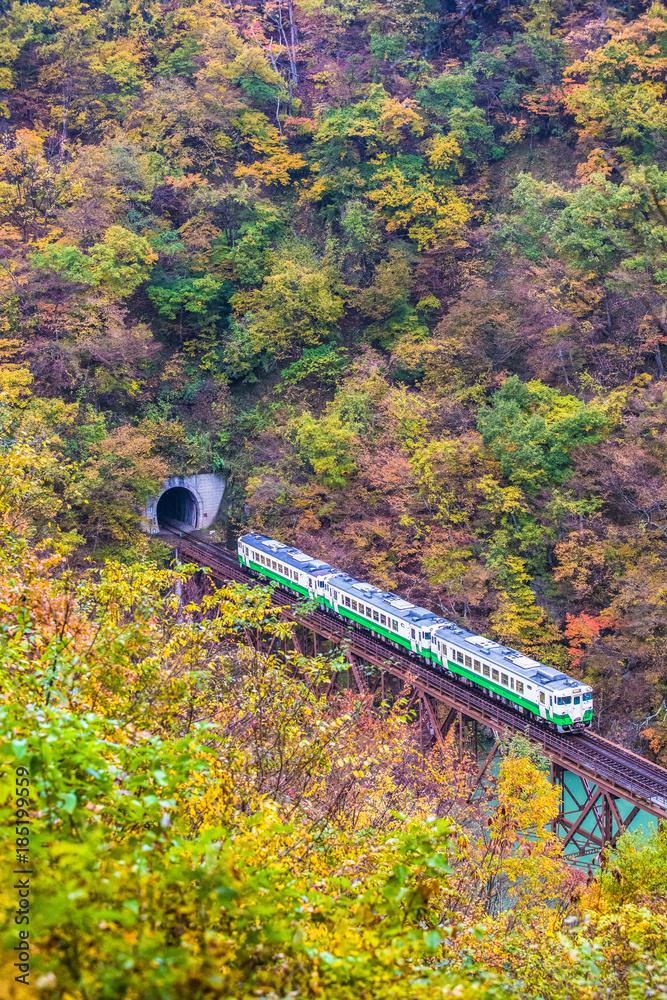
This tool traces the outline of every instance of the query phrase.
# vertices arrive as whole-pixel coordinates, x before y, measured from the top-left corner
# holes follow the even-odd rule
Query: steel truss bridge
[[[359,693],[369,694],[365,666],[374,666],[380,670],[383,696],[388,678],[395,678],[412,692],[408,707],[419,703],[421,720],[438,743],[444,747],[448,731],[457,723],[461,756],[466,727],[472,724],[476,746],[479,725],[494,732],[493,746],[478,766],[475,787],[479,786],[493,760],[501,751],[501,733],[521,733],[540,746],[551,762],[551,782],[560,788],[560,810],[551,827],[561,838],[569,857],[591,858],[615,842],[641,812],[667,822],[667,770],[589,731],[567,737],[549,729],[531,716],[481,691],[454,675],[441,673],[425,665],[419,658],[323,611],[300,612],[298,598],[277,586],[272,599],[284,616],[312,633],[315,654],[318,638],[344,647]],[[202,542],[183,526],[172,523],[161,526],[161,539],[177,549],[178,558],[210,569],[213,578],[254,585],[259,581],[241,568],[236,555],[223,546]],[[437,705],[445,706],[446,719],[438,719]]]

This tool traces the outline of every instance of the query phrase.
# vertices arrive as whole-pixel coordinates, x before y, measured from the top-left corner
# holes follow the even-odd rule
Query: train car
[[[487,695],[516,707],[525,714],[541,718],[560,732],[575,731],[590,727],[593,715],[593,689],[580,681],[508,647],[448,622],[434,630],[434,657],[442,668],[460,676],[467,682],[484,689]]]
[[[238,546],[239,562],[254,574],[270,579],[302,596],[312,599],[319,600],[323,592],[325,575],[337,572],[328,563],[307,555],[298,549],[262,535],[254,533],[240,537]]]
[[[429,661],[433,659],[432,638],[434,628],[445,621],[426,609],[415,605],[406,600],[342,573],[334,573],[325,578],[322,604],[333,612],[366,628],[397,646],[405,648]]]
[[[439,670],[455,673],[466,683],[482,689],[488,696],[512,705],[528,716],[538,717],[561,732],[578,731],[591,725],[593,713],[592,689],[580,681],[492,640],[468,631],[422,607],[350,576],[296,548],[252,532],[239,540],[239,562],[255,575],[271,580],[301,596],[314,600],[330,612],[368,630],[396,646],[409,650]]]

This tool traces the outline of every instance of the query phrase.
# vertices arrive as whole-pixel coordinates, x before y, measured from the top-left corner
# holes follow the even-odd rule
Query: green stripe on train
[[[253,562],[249,559],[248,564],[249,568],[254,569],[262,575],[266,576],[287,587],[305,596],[310,596],[309,591],[291,579],[287,579],[264,566]]]

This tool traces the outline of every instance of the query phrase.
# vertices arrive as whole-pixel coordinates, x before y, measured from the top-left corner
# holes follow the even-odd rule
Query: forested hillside
[[[599,730],[666,761],[666,471],[667,213],[667,8],[556,0],[470,3],[268,0],[267,4],[75,2],[6,4],[1,21],[0,278],[3,384],[24,399],[7,432],[13,440],[50,440],[61,452],[59,528],[78,531],[85,554],[135,557],[138,506],[167,474],[227,470],[230,535],[248,525],[299,545],[387,588],[397,590],[594,683]]]

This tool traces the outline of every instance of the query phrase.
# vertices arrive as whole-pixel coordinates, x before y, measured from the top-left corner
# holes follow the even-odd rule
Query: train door
[[[541,691],[539,693],[539,713],[541,718],[545,719],[547,718],[546,697],[545,692]]]

